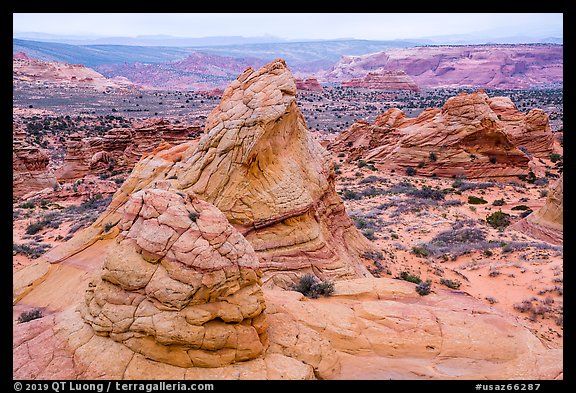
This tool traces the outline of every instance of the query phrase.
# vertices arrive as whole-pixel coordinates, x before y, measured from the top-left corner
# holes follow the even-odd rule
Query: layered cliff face
[[[369,275],[359,255],[370,248],[370,244],[358,231],[346,213],[342,201],[335,191],[333,165],[329,153],[313,139],[295,100],[296,88],[294,79],[283,60],[277,60],[256,71],[249,68],[224,91],[221,102],[208,116],[204,135],[197,144],[191,143],[176,146],[178,158],[162,159],[172,153],[163,149],[156,155],[148,156],[138,163],[132,173],[115,196],[107,212],[94,225],[92,231],[97,232],[105,221],[117,222],[119,211],[132,193],[144,188],[153,188],[156,181],[165,180],[170,183],[170,189],[184,192],[213,204],[225,214],[228,219],[251,243],[259,257],[264,281],[285,287],[291,285],[299,275],[309,272],[321,278],[343,279]]]
[[[390,91],[400,91],[404,90],[413,91],[418,91],[419,88],[412,78],[403,71],[392,71],[384,70],[386,71],[374,72],[370,72],[362,78],[356,78],[340,83],[344,87],[363,88]]]
[[[371,72],[394,71],[403,71],[412,78],[419,87],[454,87],[459,88],[463,86],[518,89],[536,86],[561,86],[563,78],[563,45],[478,45],[396,48],[371,54],[355,56],[344,56],[330,71],[317,75],[321,81],[332,82],[348,81],[353,78],[362,78]]]
[[[545,204],[540,208],[522,220],[516,223],[512,228],[527,234],[533,237],[555,244],[563,244],[563,174],[552,186],[549,191]]]
[[[17,199],[31,192],[53,187],[57,184],[56,179],[52,173],[48,170],[49,158],[47,154],[38,147],[28,144],[25,140],[26,133],[16,125],[13,126],[13,199]]]
[[[513,143],[505,124],[490,107],[488,96],[483,92],[467,94],[463,93],[447,100],[441,109],[434,108],[425,110],[417,118],[406,118],[402,112],[394,108],[381,115],[373,125],[357,122],[344,132],[329,145],[330,150],[349,153],[349,160],[360,158],[370,160],[393,169],[405,170],[409,167],[414,168],[419,175],[430,176],[434,174],[438,176],[451,177],[456,175],[471,178],[509,177],[528,173],[529,158]]]
[[[143,155],[151,152],[163,141],[174,145],[182,143],[197,137],[201,134],[201,127],[182,124],[174,124],[164,119],[158,118],[153,118],[136,124],[130,128],[116,128],[108,130],[103,136],[85,138],[78,134],[70,135],[66,142],[66,155],[62,167],[57,170],[56,174],[59,180],[66,181],[74,180],[82,177],[89,173],[96,173],[106,169],[111,165],[117,169],[131,169]]]

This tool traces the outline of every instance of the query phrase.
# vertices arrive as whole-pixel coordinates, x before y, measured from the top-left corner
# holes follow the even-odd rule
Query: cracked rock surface
[[[125,205],[124,214],[118,225],[121,231],[113,245],[108,248],[100,276],[91,282],[87,291],[83,315],[98,335],[106,336],[153,360],[182,367],[214,367],[255,358],[261,355],[266,343],[265,301],[260,286],[260,275],[257,257],[249,243],[227,221],[226,217],[212,205],[198,199],[190,199],[187,195],[159,189],[146,189],[133,194]]]

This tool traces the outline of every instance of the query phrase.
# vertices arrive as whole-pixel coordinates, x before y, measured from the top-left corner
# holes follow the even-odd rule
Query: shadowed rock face
[[[38,191],[49,187],[53,187],[56,183],[56,179],[52,173],[48,170],[49,160],[48,155],[39,148],[29,144],[24,140],[26,133],[15,125],[13,127],[13,198],[17,199],[33,191]]]
[[[348,153],[348,161],[361,158],[374,161],[378,164],[395,169],[404,170],[409,167],[415,168],[418,175],[429,176],[433,174],[444,177],[463,176],[470,178],[511,177],[527,173],[530,159],[515,143],[523,136],[513,137],[524,131],[530,133],[525,125],[520,130],[512,129],[509,121],[501,118],[500,111],[495,104],[498,100],[489,98],[483,91],[469,94],[462,93],[457,96],[449,98],[441,109],[431,108],[424,111],[416,118],[407,118],[403,112],[396,108],[391,109],[379,116],[373,125],[363,122],[356,122],[327,147],[331,150]],[[542,147],[542,138],[553,138],[548,126],[548,132],[540,132],[541,138],[538,142],[524,144],[528,151],[549,151]],[[519,121],[524,125],[527,121],[523,118]],[[421,161],[424,165],[416,168]]]
[[[512,228],[518,230],[531,236],[542,240],[556,244],[563,244],[563,175],[562,175],[551,188],[545,203],[542,207],[514,225]]]
[[[108,250],[100,276],[90,284],[86,294],[85,320],[91,324],[96,334],[106,336],[153,360],[181,367],[216,367],[255,358],[262,354],[266,340],[266,320],[262,312],[265,308],[264,298],[260,287],[260,274],[257,257],[251,246],[227,221],[226,217],[212,205],[185,195],[158,189],[149,189],[134,193],[125,206],[124,213],[118,225],[121,232]]]
[[[167,181],[170,190],[183,192],[211,203],[226,215],[227,219],[251,243],[259,258],[264,281],[287,287],[301,274],[311,272],[322,278],[343,279],[370,275],[360,260],[361,253],[370,248],[368,241],[359,233],[345,211],[344,205],[334,189],[334,169],[329,153],[312,138],[295,100],[296,88],[294,79],[283,60],[277,60],[256,71],[249,68],[224,91],[221,103],[208,115],[205,133],[198,143],[188,143],[174,147],[174,154],[165,149],[142,159],[113,199],[108,210],[89,230],[96,235],[104,222],[118,222],[120,209],[132,193],[144,188],[154,188],[157,181]],[[71,242],[80,248],[86,242],[85,233]]]

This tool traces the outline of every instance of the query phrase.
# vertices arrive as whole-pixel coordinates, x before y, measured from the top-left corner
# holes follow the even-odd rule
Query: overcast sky
[[[269,35],[286,39],[322,39],[345,38],[368,39],[398,39],[453,34],[485,33],[487,37],[520,35],[529,36],[537,35],[562,36],[563,13],[412,13],[408,14],[398,13],[295,13],[219,14],[205,13],[195,14],[177,13],[82,13],[51,13],[14,13],[13,18],[13,33],[35,32],[64,35],[117,36],[133,37],[141,35],[170,35],[180,37],[234,36],[255,37]]]

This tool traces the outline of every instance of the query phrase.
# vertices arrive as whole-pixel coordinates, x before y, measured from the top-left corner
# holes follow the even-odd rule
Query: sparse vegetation
[[[518,210],[523,211],[531,209],[528,206],[524,205],[518,205],[513,207],[512,206],[511,210]]]
[[[488,202],[484,199],[482,197],[470,196],[468,198],[468,203],[471,204],[487,204]]]
[[[409,273],[411,272],[405,271],[403,271],[399,273],[399,278],[403,280],[418,284],[422,282],[421,278],[419,276]]]
[[[299,281],[294,287],[294,290],[300,292],[305,296],[311,298],[317,298],[320,296],[329,296],[333,294],[335,288],[334,283],[328,280],[320,281],[317,277],[309,273],[302,276]]]
[[[502,210],[498,210],[498,211],[486,216],[486,222],[491,226],[496,229],[502,229],[510,225],[510,215],[501,211]]]
[[[416,175],[416,169],[412,167],[407,167],[405,171],[406,175],[408,176],[412,176]]]
[[[457,280],[453,280],[441,278],[440,281],[440,283],[446,286],[451,289],[455,289],[456,290],[460,288],[461,284],[461,282]]]
[[[189,216],[189,217],[192,222],[196,222],[197,218],[198,220],[199,214],[196,212],[190,212],[188,216]]]
[[[41,309],[37,308],[34,308],[34,309],[23,312],[20,314],[17,320],[20,323],[25,323],[35,319],[38,319],[43,317],[43,313]]]
[[[502,199],[497,199],[493,201],[492,205],[495,206],[503,206],[505,203],[506,202]]]
[[[424,296],[429,294],[431,290],[431,282],[429,281],[425,281],[427,282],[422,282],[418,284],[415,288],[416,291],[419,295]]]

